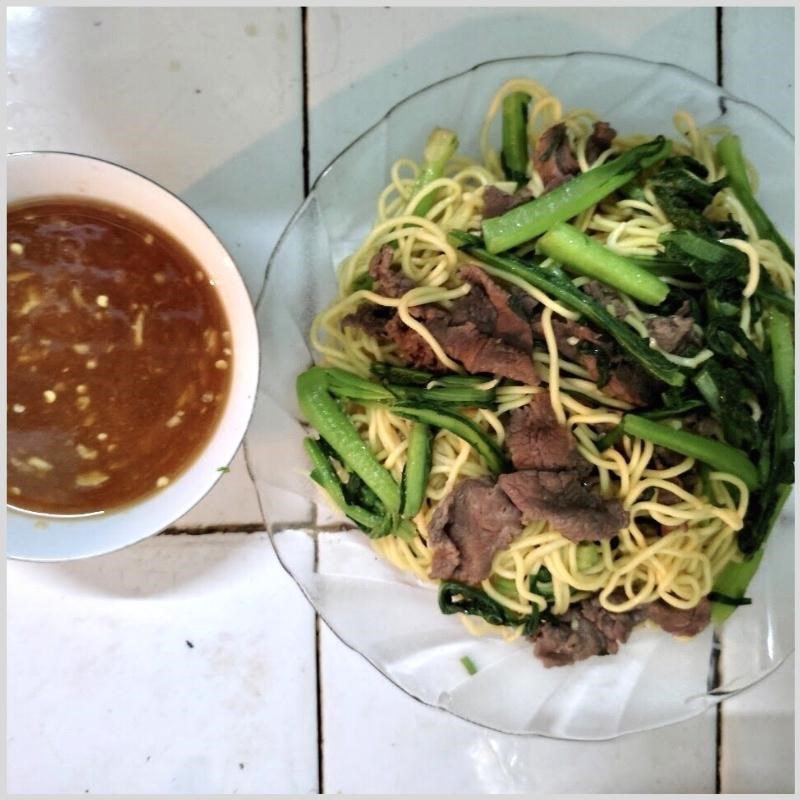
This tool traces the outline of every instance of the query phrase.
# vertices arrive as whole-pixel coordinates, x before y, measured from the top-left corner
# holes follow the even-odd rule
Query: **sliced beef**
[[[470,294],[456,302],[453,309],[453,318],[456,322],[458,304],[472,295],[483,295],[494,311],[495,315],[490,328],[482,331],[502,339],[508,343],[530,352],[533,344],[530,320],[523,317],[512,307],[510,293],[490,278],[485,271],[474,265],[468,265],[460,269],[460,277],[473,285]]]
[[[352,313],[342,319],[341,325],[359,328],[374,338],[381,344],[385,344],[392,340],[387,329],[388,324],[396,314],[392,308],[364,303]]]
[[[490,576],[493,556],[508,544],[521,530],[520,513],[490,478],[463,479],[439,505],[434,513],[429,526],[429,543],[433,552],[431,578],[452,579],[473,585]]]
[[[474,322],[466,322],[461,325],[448,327],[438,339],[448,356],[460,362],[469,373],[476,374],[489,373],[527,384],[538,385],[539,377],[535,371],[530,351],[526,352],[500,339],[482,333]]]
[[[615,654],[621,645],[627,641],[633,628],[645,619],[646,611],[640,608],[620,613],[609,612],[601,606],[597,598],[593,597],[576,604],[565,614],[543,623],[534,636],[534,654],[548,667],[568,665],[595,655]]]
[[[370,260],[368,270],[374,281],[374,291],[379,294],[394,298],[400,297],[415,287],[415,282],[409,278],[397,267],[393,266],[394,250],[388,245],[384,245]]]
[[[416,306],[410,310],[411,315],[424,324],[450,358],[460,362],[468,372],[475,374],[492,374],[529,384],[537,384],[539,380],[532,361],[533,336],[529,319],[525,315],[533,311],[535,301],[527,296],[513,295],[495,282],[478,266],[466,265],[459,271],[463,279],[471,284],[470,292],[455,302],[449,311],[433,305]],[[405,324],[394,310],[366,305],[346,317],[341,324],[361,327],[382,343],[394,343],[398,357],[408,366],[440,373],[445,369],[426,340]],[[382,248],[370,262],[370,273],[376,281],[376,291],[391,297],[400,296],[413,287],[413,283],[391,265],[391,248]]]
[[[470,293],[453,303],[447,324],[429,328],[449,357],[460,362],[469,373],[476,374],[488,373],[529,384],[540,382],[532,361],[533,338],[529,321],[517,311],[525,312],[525,302],[514,302],[511,294],[495,282],[478,266],[466,265],[460,269],[460,276],[472,285]]]
[[[566,124],[560,122],[544,131],[539,138],[534,149],[534,165],[544,184],[544,192],[548,192],[565,182],[580,172],[580,167],[574,156],[567,134]]]
[[[581,290],[599,302],[614,316],[619,319],[622,319],[630,312],[617,291],[597,280],[591,280],[582,286]]]
[[[607,122],[599,121],[594,123],[592,133],[587,141],[585,154],[587,163],[591,165],[602,153],[610,147],[617,133]]]
[[[523,189],[518,192],[512,194],[504,191],[493,185],[488,185],[484,190],[483,198],[484,202],[484,207],[482,215],[484,219],[501,216],[513,208],[530,201],[532,196],[529,190]]]
[[[610,360],[608,382],[601,390],[608,395],[628,403],[635,407],[644,407],[653,405],[658,399],[663,386],[641,367],[615,354]],[[591,356],[585,356],[582,362],[589,373],[592,380],[598,381],[600,374],[595,357]]]
[[[636,407],[648,406],[658,400],[662,386],[642,368],[616,352],[612,341],[606,336],[576,322],[552,319],[552,325],[560,355],[567,359],[583,366],[587,371],[591,380],[598,382],[605,372],[606,382],[600,389],[608,395],[627,402]],[[533,323],[534,336],[544,339],[540,320]]]
[[[680,353],[689,341],[693,332],[694,320],[690,317],[684,317],[676,315],[658,316],[646,320],[645,325],[651,337],[659,348],[668,353]]]
[[[575,440],[567,428],[559,424],[552,409],[549,393],[544,392],[533,396],[529,404],[511,411],[506,428],[506,446],[516,469],[555,470],[583,470],[590,465],[578,454]]]
[[[501,475],[498,479],[498,485],[522,513],[523,522],[546,519],[553,528],[572,541],[593,541],[613,538],[628,522],[628,515],[618,500],[607,500],[586,487],[578,470],[547,471],[541,470],[523,470]]]
[[[711,618],[711,603],[705,596],[696,607],[689,609],[682,609],[676,608],[661,600],[657,600],[647,606],[647,618],[654,622],[665,631],[674,635],[690,637],[696,635],[706,628]]]
[[[446,367],[442,364],[426,340],[415,331],[404,323],[398,315],[394,314],[386,325],[386,332],[390,341],[396,345],[396,355],[408,366],[436,373],[447,371]],[[437,330],[446,330],[448,317],[446,312],[441,309],[431,306],[420,306],[412,309],[411,314],[430,329],[435,339]]]

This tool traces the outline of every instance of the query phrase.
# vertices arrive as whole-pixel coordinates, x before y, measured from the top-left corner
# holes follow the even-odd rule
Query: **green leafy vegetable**
[[[429,428],[424,422],[414,422],[408,437],[407,461],[403,476],[403,497],[402,516],[406,518],[412,518],[420,511],[425,497],[432,460],[432,442]]]
[[[652,141],[635,147],[619,156],[575,177],[533,201],[516,207],[500,216],[484,220],[482,226],[487,250],[494,255],[536,238],[556,224],[573,218],[627,183],[642,170],[656,163],[669,155],[671,144],[663,137],[659,136]]]
[[[632,414],[626,414],[623,418],[623,429],[626,434],[650,441],[656,444],[694,458],[718,470],[732,473],[738,477],[751,489],[759,488],[760,479],[758,470],[742,451],[722,442],[685,431],[676,430],[669,426]]]
[[[471,420],[450,410],[432,405],[422,405],[398,404],[392,407],[392,411],[399,416],[420,421],[433,427],[445,429],[461,438],[477,450],[484,459],[490,471],[496,474],[504,471],[507,466],[506,459],[500,447]]]
[[[502,142],[501,161],[507,178],[520,184],[527,180],[528,146],[527,129],[528,107],[531,98],[528,94],[521,92],[515,92],[508,95],[503,99],[502,118]]]
[[[598,280],[629,295],[634,298],[650,305],[657,305],[663,302],[669,291],[669,287],[655,276],[639,266],[632,260],[616,253],[588,236],[577,228],[567,223],[558,223],[552,227],[539,239],[537,247],[540,252],[578,273]]]
[[[675,227],[712,237],[716,235],[715,225],[701,213],[711,202],[713,198],[726,184],[725,179],[710,184],[703,179],[707,176],[707,170],[698,162],[688,157],[666,159],[659,171],[650,179],[653,191],[660,206],[669,220]]]
[[[748,176],[741,148],[741,143],[738,136],[729,134],[722,137],[718,143],[716,153],[721,162],[726,168],[729,185],[751,218],[760,237],[773,241],[778,247],[784,259],[794,266],[794,254],[791,248],[777,230],[763,209],[754,197]]]
[[[329,392],[326,371],[318,367],[313,367],[298,375],[296,388],[299,405],[306,419],[330,445],[347,468],[358,475],[382,502],[388,514],[397,515],[400,509],[400,491],[398,485],[389,473],[377,460],[361,437],[350,419],[340,407]]]
[[[442,176],[447,162],[454,156],[459,144],[458,137],[452,130],[437,128],[432,131],[425,147],[423,157],[424,163],[412,190],[412,197],[425,187]],[[429,192],[419,200],[413,212],[417,216],[425,216],[435,203],[436,197],[436,192]]]
[[[465,656],[460,659],[461,664],[462,664],[469,675],[474,675],[477,673],[478,669],[473,660],[469,656]]]

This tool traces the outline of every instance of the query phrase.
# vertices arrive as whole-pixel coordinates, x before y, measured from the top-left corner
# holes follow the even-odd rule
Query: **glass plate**
[[[752,587],[753,605],[739,609],[716,635],[710,628],[697,638],[681,641],[656,630],[637,630],[617,655],[590,659],[565,668],[546,669],[533,656],[530,642],[471,637],[457,617],[439,613],[435,586],[421,583],[378,558],[366,537],[333,512],[309,478],[294,390],[295,377],[312,362],[307,337],[312,318],[336,297],[335,266],[357,248],[373,222],[378,195],[388,182],[390,165],[400,156],[418,159],[430,129],[438,125],[457,130],[463,153],[478,157],[478,132],[491,96],[506,79],[519,76],[533,77],[560,98],[567,109],[590,107],[622,133],[641,132],[676,136],[671,117],[678,108],[692,112],[701,126],[723,123],[741,136],[745,153],[760,173],[759,198],[785,236],[793,230],[793,138],[764,112],[679,67],[611,55],[579,53],[562,56],[521,58],[489,62],[421,90],[392,108],[382,120],[356,140],[327,167],[285,231],[270,260],[257,311],[263,353],[258,400],[246,441],[247,456],[278,557],[325,621],[342,640],[413,697],[496,731],[574,739],[604,739],[693,717],[726,696],[746,688],[774,670],[793,651],[793,497],[782,516]],[[480,670],[470,677],[459,660],[467,654]]]

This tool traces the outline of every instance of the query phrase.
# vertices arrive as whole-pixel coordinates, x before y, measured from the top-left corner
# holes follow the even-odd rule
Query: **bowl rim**
[[[330,159],[311,184],[305,197],[291,216],[275,244],[267,262],[263,279],[254,304],[255,313],[257,318],[270,281],[273,264],[296,223],[313,201],[318,187],[342,157],[378,128],[400,107],[417,96],[488,66],[503,64],[533,63],[586,57],[603,59],[620,64],[634,63],[671,71],[694,83],[714,91],[722,113],[726,112],[725,104],[729,102],[748,109],[764,120],[784,136],[793,149],[794,135],[776,119],[757,105],[733,94],[724,87],[680,65],[621,54],[589,50],[577,50],[558,54],[518,56],[481,61],[468,68],[427,84],[396,101],[372,124],[366,128]],[[609,741],[686,722],[706,712],[723,701],[756,686],[782,666],[795,653],[795,639],[780,660],[758,673],[748,684],[725,690],[714,690],[689,698],[703,701],[688,705],[686,714],[626,731],[600,736],[566,736],[540,731],[515,731],[468,718],[457,711],[424,699],[405,687],[379,664],[343,636],[329,617],[313,600],[310,593],[286,562],[274,540],[275,536],[290,528],[286,524],[276,530],[265,516],[265,526],[278,561],[337,640],[369,664],[390,683],[416,702],[439,713],[451,715],[480,729],[523,738],[535,737],[564,741]],[[715,630],[710,660],[713,664],[718,654],[717,635]],[[245,437],[244,452],[250,474],[255,475]],[[290,529],[301,530],[305,524],[299,523]],[[796,501],[796,489],[792,490],[790,501]]]
[[[226,465],[228,466],[242,446],[254,413],[261,373],[262,351],[254,305],[235,259],[206,219],[186,201],[156,180],[132,168],[106,158],[68,150],[43,149],[14,151],[6,154],[6,166],[11,160],[34,159],[51,156],[62,157],[79,162],[95,162],[133,177],[136,182],[141,181],[165,196],[212,240],[220,255],[225,257],[233,268],[230,279],[234,286],[234,290],[248,300],[245,320],[239,320],[243,329],[250,329],[247,334],[255,351],[253,365],[240,379],[237,394],[241,398],[235,414],[241,432]],[[144,531],[144,526],[129,540],[89,552],[51,556],[8,551],[8,526],[5,531],[7,559],[43,563],[58,563],[97,557],[122,550],[161,533],[202,501],[216,486],[223,474],[221,470],[203,491],[195,496],[189,503],[174,503],[175,510],[164,515],[166,521],[155,530]],[[61,519],[78,525],[82,515],[63,515],[34,512],[12,506],[6,501],[5,511],[7,524],[12,516],[35,516],[55,525]],[[186,475],[202,456],[215,437],[224,418],[233,414],[234,407],[230,405],[234,385],[232,380],[226,405],[205,445],[183,469],[178,477]],[[107,518],[118,518],[140,503],[156,495],[149,495],[110,511]],[[120,208],[127,208],[166,230],[163,224],[151,216],[128,205],[124,201],[116,201]],[[229,320],[234,318],[224,300],[219,298]],[[237,309],[237,317],[242,315],[241,309]],[[67,192],[63,197],[73,196]],[[91,200],[92,194],[85,196]]]

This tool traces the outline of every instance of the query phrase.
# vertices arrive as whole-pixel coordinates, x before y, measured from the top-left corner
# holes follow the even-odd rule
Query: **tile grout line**
[[[722,729],[723,721],[722,704],[721,700],[715,704],[715,793],[719,795],[721,791]],[[716,7],[715,11],[716,31],[716,82],[719,87],[723,88],[724,72],[723,43],[724,38],[723,25],[723,7]],[[714,669],[715,673],[714,678],[717,686],[721,683],[721,640],[717,651]],[[721,102],[721,110],[724,114],[725,109],[724,102]]]
[[[302,6],[300,10],[301,14],[301,59],[302,81],[302,127],[303,145],[302,149],[303,171],[303,191],[304,197],[308,196],[310,188],[309,105],[308,35],[308,7]],[[319,794],[324,794],[324,764],[321,662],[320,616],[315,611],[315,631],[314,636],[315,650],[316,700],[317,724],[317,781]],[[317,571],[319,554],[318,541],[314,536],[314,570]],[[312,525],[316,526],[317,518],[315,506]]]
[[[309,93],[308,70],[308,50],[307,33],[308,23],[307,6],[301,6],[301,63],[302,85],[302,132],[303,144],[302,149],[303,171],[303,190],[304,198],[308,196],[310,185],[309,170],[310,166],[309,151],[309,124],[308,107]]]

